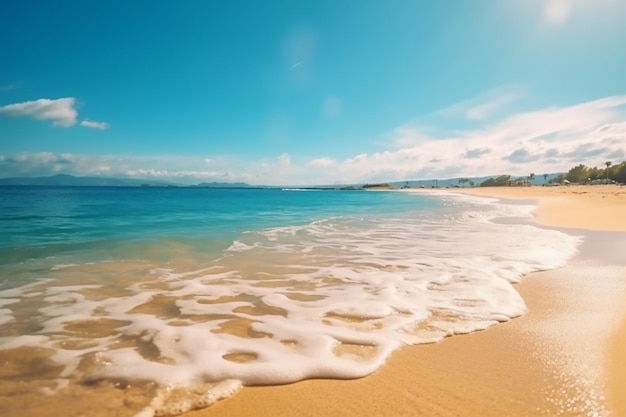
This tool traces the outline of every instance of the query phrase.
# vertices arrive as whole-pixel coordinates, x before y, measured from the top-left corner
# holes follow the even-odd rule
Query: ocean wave
[[[526,313],[526,305],[512,285],[529,272],[561,267],[575,252],[581,238],[524,224],[500,224],[491,221],[501,217],[529,217],[533,206],[500,204],[492,201],[441,194],[446,205],[440,210],[365,217],[338,216],[297,226],[271,228],[242,234],[225,252],[207,267],[178,269],[162,265],[142,266],[110,263],[56,266],[48,272],[53,281],[0,291],[0,314],[11,319],[1,321],[0,349],[17,352],[21,348],[37,346],[51,352],[47,358],[62,367],[55,379],[59,393],[68,382],[101,381],[150,381],[160,387],[152,402],[141,411],[141,415],[172,414],[209,404],[236,391],[240,385],[284,384],[310,378],[358,378],[376,371],[400,345],[436,342],[447,336],[480,330]]]

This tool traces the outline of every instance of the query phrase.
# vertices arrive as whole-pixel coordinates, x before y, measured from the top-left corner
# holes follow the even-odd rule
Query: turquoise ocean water
[[[0,360],[7,365],[0,375],[0,395],[14,398],[14,403],[0,403],[1,415],[24,415],[45,400],[67,405],[64,415],[73,415],[70,399],[81,389],[81,398],[119,396],[128,389],[138,390],[136,402],[102,415],[173,415],[232,396],[242,385],[283,384],[309,378],[357,378],[377,370],[399,346],[442,340],[445,336],[482,329],[525,313],[526,306],[511,284],[529,272],[559,267],[575,253],[580,238],[511,221],[501,222],[493,219],[530,217],[531,206],[502,204],[495,201],[435,191],[326,191],[274,189],[7,187],[0,189]],[[31,388],[27,393],[20,389],[25,383]]]
[[[0,263],[4,268],[27,262],[40,262],[46,259],[63,259],[87,262],[127,259],[129,246],[150,258],[150,252],[156,252],[158,261],[170,261],[176,259],[178,252],[169,253],[161,250],[160,245],[197,245],[216,252],[203,254],[209,258],[228,248],[242,233],[295,225],[305,225],[312,222],[340,216],[374,216],[432,209],[442,205],[436,200],[386,193],[375,194],[351,191],[315,191],[268,189],[143,188],[93,187],[5,187],[0,190]],[[0,284],[4,287],[16,285],[17,278],[3,275]]]

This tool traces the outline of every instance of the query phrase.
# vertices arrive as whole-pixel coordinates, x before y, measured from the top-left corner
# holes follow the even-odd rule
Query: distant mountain
[[[129,187],[146,185],[151,186],[170,186],[175,184],[161,181],[100,177],[76,177],[71,175],[61,174],[42,177],[22,177],[0,178],[0,185],[5,186],[127,186]]]
[[[285,188],[273,186],[255,186],[242,182],[203,182],[196,185],[185,185],[164,181],[141,179],[98,177],[79,177],[63,174],[58,174],[53,176],[0,178],[0,186],[88,186],[133,187],[180,187],[203,188]],[[430,188],[435,186],[443,188],[460,185],[458,177],[450,179],[436,179],[396,181],[384,184],[393,188],[401,188],[405,186]],[[345,190],[355,190],[374,187],[376,184],[356,185],[346,185],[309,186],[297,187],[306,189]],[[484,181],[495,176],[467,178],[477,186]],[[545,184],[543,175],[536,175],[532,184],[539,185]],[[558,173],[548,174],[547,182],[559,175]],[[466,187],[470,186],[469,182],[462,185]]]
[[[117,178],[101,177],[79,177],[63,174],[58,174],[53,176],[0,178],[0,186],[92,186],[129,187],[191,187],[214,188],[250,188],[250,185],[242,182],[229,183],[221,182],[204,182],[197,185],[184,185],[163,181],[143,179]]]
[[[214,182],[206,183],[208,182],[203,182],[193,186],[193,187],[210,188],[251,188],[252,186],[246,183],[240,182],[231,183],[225,182]]]

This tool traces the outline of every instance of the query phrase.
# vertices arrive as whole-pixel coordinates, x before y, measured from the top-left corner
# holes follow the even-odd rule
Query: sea
[[[576,253],[582,238],[532,225],[533,204],[515,204],[438,190],[380,190],[239,189],[151,187],[1,187],[0,192],[0,410],[1,416],[56,415],[148,416],[177,415],[232,396],[243,386],[285,384],[312,378],[350,379],[364,377],[380,368],[394,351],[406,345],[440,342],[447,337],[484,329],[524,314],[528,309],[513,285],[529,272],[559,268]]]

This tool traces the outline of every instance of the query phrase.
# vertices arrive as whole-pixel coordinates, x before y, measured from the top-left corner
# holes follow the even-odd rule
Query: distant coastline
[[[310,185],[285,184],[281,185],[260,185],[241,182],[202,182],[195,184],[186,184],[160,180],[127,178],[74,176],[66,174],[58,174],[50,176],[28,177],[18,177],[0,178],[0,186],[56,186],[79,187],[148,187],[193,188],[256,188],[260,189],[269,188],[273,189],[282,188],[309,190],[372,190],[414,188],[439,188],[458,187],[460,178],[391,181],[389,182],[352,184],[348,183]],[[472,178],[472,182],[477,184],[492,177],[492,176]],[[549,174],[555,177],[560,174]]]
[[[605,184],[621,184],[626,183],[626,161],[616,164],[606,161],[606,168],[588,167],[582,164],[572,167],[567,173],[547,173],[540,175],[531,173],[527,176],[495,175],[479,177],[462,177],[439,179],[402,180],[361,184],[355,183],[345,183],[306,185],[291,184],[273,185],[253,185],[243,182],[202,182],[195,184],[188,184],[161,180],[134,178],[124,178],[89,176],[77,176],[66,174],[58,174],[50,176],[0,178],[0,186],[41,186],[140,187],[195,188],[233,188],[280,189],[285,188],[307,190],[388,190],[412,188],[466,188],[500,186],[530,186],[534,185]]]

